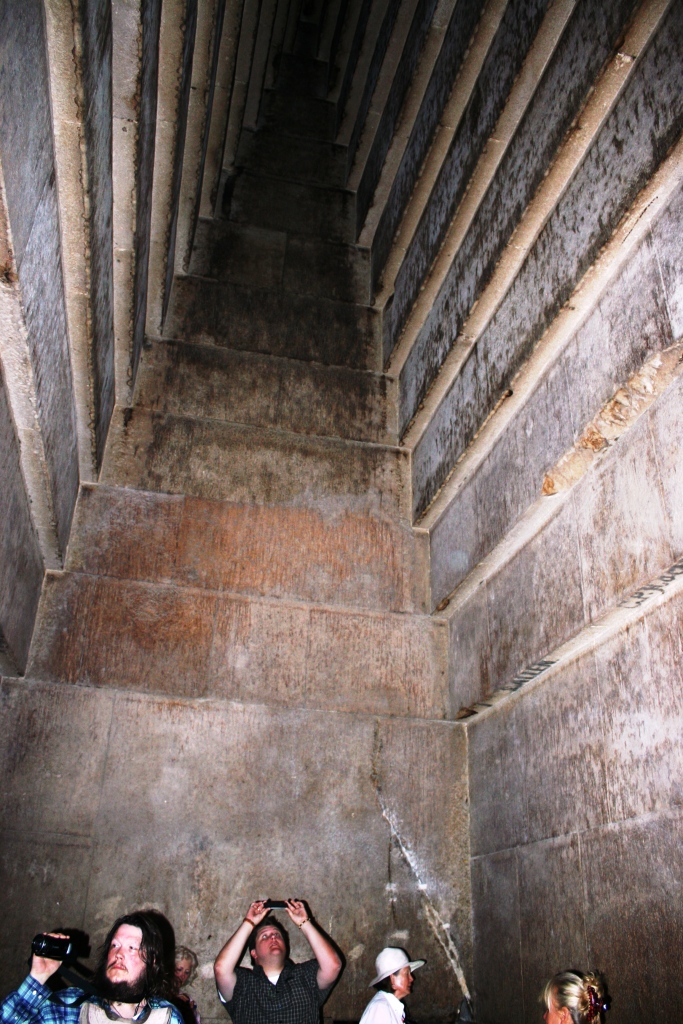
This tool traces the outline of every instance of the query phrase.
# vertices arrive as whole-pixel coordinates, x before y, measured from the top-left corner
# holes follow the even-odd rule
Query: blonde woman
[[[565,971],[557,974],[547,982],[541,995],[541,1002],[547,1007],[543,1017],[547,1024],[601,1024],[604,1020],[604,1015],[609,1007],[605,985],[601,976],[595,972],[583,973],[572,971]]]

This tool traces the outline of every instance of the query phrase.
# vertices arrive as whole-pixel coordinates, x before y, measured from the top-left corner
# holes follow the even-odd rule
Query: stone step
[[[33,678],[187,697],[211,697],[280,706],[443,719],[448,716],[445,678],[446,628],[429,617],[370,612],[231,596],[199,589],[135,582],[79,573],[51,572],[46,576],[29,663],[29,673]]]
[[[348,146],[332,142],[327,142],[290,135],[275,128],[262,127],[256,131],[242,130],[236,162],[237,166],[277,177],[283,177],[306,184],[342,188],[346,185],[349,168]]]
[[[555,648],[603,616],[647,582],[665,572],[683,553],[683,454],[678,442],[683,401],[683,378],[681,374],[568,491],[538,499],[518,526],[456,591],[446,612],[451,627],[451,691],[454,708],[476,702],[510,682],[517,674],[546,657]]]
[[[253,596],[357,607],[380,611],[426,612],[426,537],[389,519],[353,513],[328,516],[305,508],[245,505],[98,485],[83,485],[79,494],[65,568],[74,572]]]
[[[345,189],[306,184],[280,177],[244,170],[238,176],[232,195],[229,215],[231,220],[279,231],[286,231],[318,238],[351,243],[356,241],[356,210],[355,193]]]
[[[307,361],[361,369],[380,370],[380,314],[374,308],[330,299],[293,295],[277,289],[255,288],[218,282],[198,277],[175,278],[172,302],[165,325],[165,333],[167,337]]]
[[[223,220],[203,220],[195,239],[191,268],[191,273],[251,288],[283,289],[287,294],[369,305],[371,301],[370,251],[359,246]]]
[[[396,382],[381,374],[222,349],[182,342],[153,341],[144,349],[136,380],[135,404],[162,413],[280,429],[300,434],[334,437],[391,445],[396,443]]]
[[[330,66],[328,61],[286,52],[279,55],[275,86],[276,90],[283,95],[298,96],[309,96],[319,99],[325,99],[329,89]]]
[[[405,450],[380,445],[293,434],[278,430],[152,412],[139,407],[123,409],[117,406],[113,413],[101,476],[102,483],[167,493],[252,504],[286,505],[314,509],[330,514],[346,512],[376,515],[408,522],[409,507],[408,488],[409,458]]]
[[[284,94],[276,90],[265,89],[263,95],[260,118],[260,124],[306,138],[332,142],[336,136],[338,125],[338,109],[336,103],[330,100],[306,96],[294,96]]]

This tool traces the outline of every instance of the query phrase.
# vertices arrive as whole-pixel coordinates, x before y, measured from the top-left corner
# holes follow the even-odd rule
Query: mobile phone
[[[63,961],[67,959],[73,952],[74,944],[71,938],[60,938],[45,934],[37,934],[32,941],[32,953],[37,956],[47,959]]]
[[[287,904],[284,900],[278,899],[268,899],[264,902],[264,906],[269,909],[286,909]]]

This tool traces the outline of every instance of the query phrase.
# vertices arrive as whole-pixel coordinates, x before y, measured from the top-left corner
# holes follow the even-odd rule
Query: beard
[[[107,1001],[111,1003],[118,1002],[122,1003],[137,1004],[146,996],[146,978],[144,973],[134,982],[121,981],[117,982],[112,981],[105,975],[98,986],[99,994]]]

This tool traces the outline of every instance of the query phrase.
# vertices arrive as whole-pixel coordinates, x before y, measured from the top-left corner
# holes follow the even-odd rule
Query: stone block
[[[297,433],[341,437],[384,444],[394,444],[395,391],[392,380],[383,375],[341,367],[325,367],[321,365],[216,348],[212,346],[159,341],[150,345],[143,354],[136,381],[135,403],[157,412],[225,421],[263,427],[275,427]]]
[[[418,592],[421,566],[419,544],[411,531],[388,520],[350,514],[327,518],[315,511],[263,506],[248,506],[100,486],[82,488],[76,513],[67,562],[67,570],[140,581],[163,582],[252,595],[365,607],[390,611],[423,611]]]
[[[683,551],[683,519],[679,511],[683,506],[683,460],[681,454],[681,446],[678,442],[683,411],[683,381],[679,377],[652,406],[648,414],[648,421],[658,473],[659,486],[669,525],[669,534],[672,551],[677,558]]]
[[[489,402],[489,389],[486,363],[477,347],[469,355],[445,398],[440,405],[413,450],[412,470],[413,488],[413,511],[416,518],[424,512],[452,469],[452,464],[445,454],[457,450],[460,455],[481,425],[478,414],[481,407]],[[408,424],[401,420],[402,412],[405,408],[403,394],[404,379],[402,374],[399,380],[399,438]]]
[[[190,342],[213,343],[234,349],[251,351],[303,360],[313,360],[329,365],[344,365],[362,369],[379,369],[379,320],[377,312],[370,307],[361,307],[328,299],[291,295],[280,292],[245,288],[235,285],[215,283],[196,278],[178,278],[174,286],[174,294],[165,329],[166,336]]]
[[[529,842],[533,842],[601,826],[610,820],[611,809],[603,750],[603,731],[594,714],[599,692],[595,667],[590,654],[580,660],[571,663],[544,685],[538,686],[519,701],[515,715],[517,736],[523,754]]]
[[[577,834],[526,845],[518,850],[521,955],[525,1005],[528,1019],[534,1020],[543,1013],[544,1008],[537,1009],[539,995],[547,981],[561,969],[588,969],[587,956],[580,841]]]
[[[430,531],[430,569],[433,607],[435,607],[456,588],[474,567],[480,557],[479,524],[481,509],[477,496],[475,480],[469,479]]]
[[[473,938],[475,953],[473,979],[473,991],[476,1019],[484,1024],[498,1024],[503,1021],[510,1024],[522,1024],[526,1020],[524,1002],[520,937],[520,914],[517,857],[515,850],[507,850],[472,859]]]
[[[325,438],[303,437],[273,430],[157,414],[138,408],[116,412],[101,478],[104,483],[170,493],[180,493],[213,500],[227,500],[245,504],[286,504],[333,512],[373,513],[407,521],[405,486],[408,456],[404,450]]]
[[[348,169],[348,147],[334,142],[325,142],[282,133],[274,129],[264,127],[255,132],[242,129],[237,159],[238,164],[252,170],[275,176],[285,175],[291,180],[304,183],[343,188],[346,184]]]
[[[680,600],[672,600],[652,612],[646,620],[602,646],[594,653],[600,700],[605,769],[611,807],[611,820],[617,821],[679,808],[683,803],[680,767],[680,737],[683,718],[682,681],[682,630],[683,610]]]
[[[549,524],[516,554],[487,584],[489,637],[491,653],[489,686],[495,690],[529,665],[539,660],[577,632],[584,624],[581,565],[574,513],[571,503],[566,503]]]
[[[338,123],[338,111],[335,103],[329,100],[306,96],[293,96],[273,90],[265,89],[263,96],[261,114],[261,125],[308,139],[331,142],[335,139]]]
[[[206,592],[65,573],[47,575],[38,617],[38,625],[29,660],[29,675],[41,679],[174,694],[180,696],[204,696],[208,691],[208,670],[216,609],[216,596]]]
[[[467,741],[464,729],[453,724],[421,722],[389,718],[380,721],[376,729],[373,778],[382,807],[404,846],[414,858],[416,879],[425,889],[443,921],[450,925],[450,933],[460,953],[463,968],[469,978],[471,968],[470,919],[471,914],[470,887]],[[449,790],[449,800],[443,805],[441,799],[445,779]],[[405,784],[410,786],[412,797],[408,802],[405,798]],[[429,758],[424,756],[425,749],[429,749]]]
[[[291,235],[288,238],[283,283],[285,289],[289,292],[369,305],[373,301],[370,277],[370,250],[349,244]]]
[[[208,255],[201,271],[205,276],[214,277],[221,281],[256,289],[277,289],[281,287],[287,238],[284,232],[271,230],[267,227],[260,227],[249,224],[239,224],[229,221],[211,221],[210,240],[207,245]]]
[[[0,762],[3,780],[0,816],[4,833],[50,833],[64,837],[90,837],[98,809],[101,779],[106,758],[108,734],[115,697],[110,693],[100,693],[84,688],[5,679],[0,685],[0,701],[5,725],[0,742]],[[74,733],[80,734],[81,742],[74,742]],[[57,923],[44,921],[44,927]]]
[[[606,975],[614,1009],[614,1019],[625,1024],[635,1024],[659,1012],[655,1007],[666,1007],[665,1014],[673,1020],[683,1013],[683,998],[679,978],[679,952],[683,934],[681,848],[683,829],[680,813],[657,815],[590,833],[581,844],[585,899],[589,963],[597,965]]]
[[[489,670],[491,647],[489,636],[487,592],[485,583],[477,587],[472,597],[449,616],[449,689],[452,713],[456,715],[461,708],[470,706],[486,697],[490,693]]]
[[[584,602],[588,619],[595,620],[611,605],[668,567],[674,559],[670,541],[669,524],[662,500],[656,456],[645,415],[616,444],[600,463],[577,484],[573,496],[581,552]]]
[[[683,335],[683,281],[680,270],[683,259],[683,188],[679,187],[665,211],[663,211],[652,226],[653,243],[664,284],[672,334],[676,341]]]
[[[3,378],[0,370],[0,478],[2,485],[0,492],[0,575],[4,583],[0,589],[0,638],[4,638],[4,648],[0,653],[0,661],[7,659],[6,669],[24,672],[43,578],[42,557],[31,517],[30,507],[21,468],[19,447]]]
[[[32,648],[29,671],[35,678],[189,697],[215,696],[269,704],[305,706],[330,710],[446,718],[446,632],[426,617],[366,613],[223,596],[204,591],[64,573],[48,575],[39,614],[39,628]]]
[[[575,438],[579,436],[600,408],[611,399],[617,389],[639,369],[651,353],[665,348],[673,342],[666,307],[666,300],[655,253],[650,239],[646,237],[601,296],[595,308],[570,341],[559,360],[565,369],[571,416]]]
[[[18,986],[28,973],[27,959],[30,955],[30,942],[37,933],[61,927],[82,928],[92,854],[91,839],[54,833],[41,833],[17,831],[4,831],[2,847],[0,851],[0,884],[3,895],[3,930],[5,937],[0,975],[2,996]]]
[[[471,851],[473,859],[528,842],[528,816],[524,760],[528,756],[522,736],[518,732],[515,705],[507,704],[484,719],[473,719],[468,728],[470,777]],[[473,885],[473,904],[476,908],[476,898]]]
[[[355,223],[355,194],[347,190],[304,184],[280,178],[251,173],[245,170],[239,176],[231,198],[230,218],[235,221],[280,231],[294,232],[319,238],[351,243],[356,240]]]

